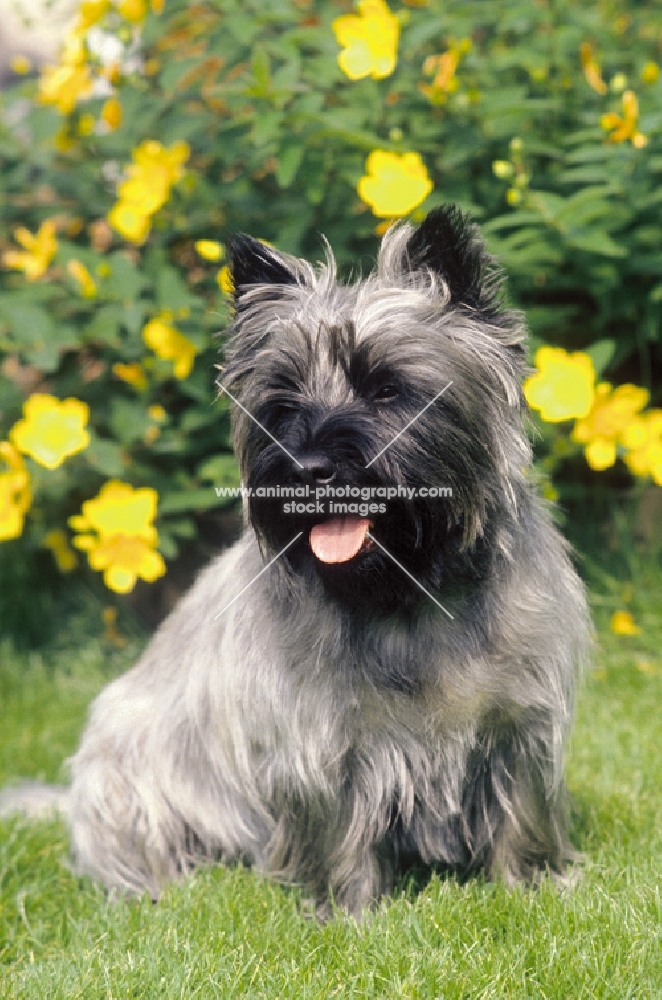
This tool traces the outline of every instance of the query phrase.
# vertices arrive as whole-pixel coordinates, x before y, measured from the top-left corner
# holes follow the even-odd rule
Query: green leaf
[[[603,339],[595,342],[585,349],[587,354],[591,357],[597,376],[600,377],[612,360],[616,350],[616,341],[612,339]]]
[[[287,188],[292,184],[303,159],[304,153],[304,146],[302,144],[285,146],[278,158],[278,166],[276,172],[276,178],[280,187]]]
[[[179,553],[179,547],[176,540],[166,527],[159,526],[158,535],[158,548],[165,559],[172,560],[176,558]]]
[[[167,523],[167,527],[170,533],[179,538],[190,540],[195,538],[197,531],[195,522],[192,518],[182,517],[183,518],[169,519]]]
[[[190,434],[202,428],[216,424],[219,420],[219,413],[215,405],[209,399],[209,405],[199,408],[191,407],[185,411],[180,420],[180,427],[182,431]]]
[[[29,362],[45,372],[53,372],[59,367],[62,351],[79,346],[80,340],[76,330],[64,324],[55,324],[50,315],[42,307],[6,297],[0,301],[0,320],[6,324],[10,340]]]
[[[111,254],[108,260],[110,272],[105,280],[103,289],[106,296],[111,299],[115,299],[125,303],[137,299],[148,283],[146,278],[125,253],[120,251]]]
[[[115,348],[120,348],[122,344],[120,333],[120,327],[125,315],[124,309],[115,303],[99,306],[91,321],[84,329],[84,341],[89,342],[94,342]]]
[[[257,34],[258,28],[256,20],[253,14],[247,14],[237,11],[232,18],[228,18],[227,30],[241,46],[250,46],[253,42]]]
[[[269,54],[262,46],[257,45],[254,49],[251,61],[251,67],[255,81],[256,87],[252,89],[255,96],[265,96],[269,93],[271,82],[271,66]]]
[[[124,302],[122,317],[123,324],[131,335],[135,336],[140,333],[145,323],[148,310],[146,303],[139,301]]]
[[[617,257],[626,257],[628,253],[627,249],[621,246],[614,241],[608,233],[597,230],[588,230],[578,233],[568,233],[567,238],[570,245],[586,252],[608,256]]]
[[[227,453],[211,456],[200,464],[196,470],[197,474],[201,479],[211,481],[215,486],[226,487],[232,487],[239,486],[240,482],[239,470],[234,455]]]
[[[482,230],[484,234],[501,232],[503,230],[533,225],[539,226],[541,222],[539,213],[534,211],[519,210],[506,215],[499,216],[482,225]]]
[[[128,445],[142,439],[151,422],[148,414],[141,404],[118,396],[111,400],[110,426],[114,434],[123,444]]]
[[[184,490],[178,493],[174,493],[160,497],[158,510],[160,515],[175,514],[190,511],[203,511],[227,503],[226,498],[218,498],[213,487],[209,486],[208,488],[203,488]]]
[[[201,305],[198,297],[191,293],[181,276],[173,267],[166,266],[159,270],[156,280],[156,298],[160,309],[176,311],[182,309],[189,309]]]
[[[565,199],[558,195],[549,191],[535,190],[529,191],[529,203],[538,210],[545,221],[550,224],[555,224],[557,217],[564,207]]]
[[[29,120],[29,129],[35,142],[38,144],[45,146],[48,142],[53,140],[62,127],[62,116],[52,107],[46,107],[34,103],[30,109]]]
[[[197,368],[185,379],[178,383],[182,393],[204,405],[209,406],[213,403],[215,396],[212,379],[212,372],[201,368]]]
[[[167,63],[160,76],[161,85],[166,93],[171,93],[177,89],[181,82],[190,71],[200,66],[199,59],[173,59]]]
[[[263,111],[254,120],[252,131],[252,135],[253,143],[258,147],[266,145],[275,140],[279,137],[283,120],[283,113],[279,110]]]
[[[605,217],[614,218],[614,189],[606,185],[599,185],[583,188],[566,199],[561,209],[556,215],[556,221],[562,228],[570,230],[592,224],[595,220]]]
[[[93,436],[91,441],[84,453],[85,458],[92,467],[103,474],[110,477],[120,477],[126,472],[126,462],[123,449],[114,441]]]
[[[593,144],[587,144],[584,139],[583,143],[576,149],[566,154],[565,160],[567,164],[578,165],[582,165],[592,163],[606,163],[613,158],[613,149],[602,142]]]

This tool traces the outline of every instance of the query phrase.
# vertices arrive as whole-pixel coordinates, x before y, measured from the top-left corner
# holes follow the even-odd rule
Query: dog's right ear
[[[479,308],[491,302],[492,297],[485,279],[491,261],[477,227],[456,205],[448,204],[432,210],[408,240],[406,253],[407,263],[411,269],[427,268],[440,274],[448,286],[451,303],[467,305],[472,308]]]
[[[299,283],[297,273],[288,264],[287,257],[260,241],[244,234],[235,234],[228,241],[231,259],[235,301],[238,302],[244,292],[254,285],[290,285]]]

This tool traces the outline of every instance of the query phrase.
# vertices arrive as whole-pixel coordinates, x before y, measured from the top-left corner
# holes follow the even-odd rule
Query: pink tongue
[[[327,563],[339,563],[349,560],[359,552],[371,523],[368,519],[351,516],[332,518],[325,522],[314,525],[310,532],[310,545],[315,556],[321,561]]]

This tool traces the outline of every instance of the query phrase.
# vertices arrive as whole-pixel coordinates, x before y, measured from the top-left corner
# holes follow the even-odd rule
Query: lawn
[[[662,991],[662,571],[659,553],[640,553],[624,531],[614,550],[583,561],[589,579],[598,637],[595,666],[583,684],[568,764],[568,777],[573,799],[573,841],[586,855],[576,887],[562,894],[546,883],[538,891],[512,890],[478,881],[463,886],[437,877],[401,886],[394,900],[361,925],[341,917],[321,927],[302,916],[300,896],[239,868],[202,870],[184,884],[172,886],[157,906],[146,900],[109,902],[91,881],[74,877],[66,868],[67,842],[64,826],[56,822],[28,825],[15,821],[0,824],[0,993],[1,997],[124,1000],[128,998],[355,998],[573,998],[660,998]],[[108,678],[132,662],[143,640],[133,637],[120,649],[86,618],[67,620],[66,634],[39,653],[18,652],[7,640],[0,650],[0,783],[19,775],[56,779],[62,776],[62,762],[75,746],[89,700]],[[617,637],[609,628],[611,613],[618,608],[631,609],[641,634]]]

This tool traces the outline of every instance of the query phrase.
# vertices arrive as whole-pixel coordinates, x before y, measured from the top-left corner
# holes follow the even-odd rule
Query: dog
[[[453,205],[433,210],[417,229],[407,223],[392,226],[383,238],[375,270],[364,278],[341,284],[331,249],[317,268],[242,234],[231,241],[236,305],[218,388],[232,399],[235,449],[246,494],[243,538],[211,564],[156,633],[139,663],[98,695],[71,767],[66,803],[75,868],[114,889],[157,897],[165,883],[208,861],[242,862],[311,894],[322,920],[340,907],[357,917],[392,891],[398,877],[413,864],[535,885],[546,873],[561,880],[574,855],[568,839],[563,760],[577,678],[588,649],[589,622],[584,590],[533,479],[522,384],[526,370],[523,319],[504,303],[501,277],[474,224]]]

